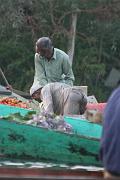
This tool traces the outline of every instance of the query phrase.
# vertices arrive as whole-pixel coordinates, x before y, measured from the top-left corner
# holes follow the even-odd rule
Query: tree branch
[[[53,8],[53,4],[52,0],[50,0],[49,2],[48,0],[50,7],[49,5],[50,9],[50,13],[51,21],[54,27],[56,26],[55,19],[54,21]]]
[[[62,20],[67,16],[73,13],[79,13],[77,14],[81,13],[96,14],[100,14],[98,15],[102,14],[102,16],[104,12],[104,15],[108,15],[108,11],[109,12],[112,10],[110,9],[114,7],[112,5],[106,6],[102,6],[104,5],[100,6],[99,6],[93,9],[79,9],[77,8],[76,10],[72,10],[65,13],[59,18],[58,24],[61,24]]]

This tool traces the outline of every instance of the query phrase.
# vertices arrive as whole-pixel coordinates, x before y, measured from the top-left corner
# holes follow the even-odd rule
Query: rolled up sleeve
[[[63,64],[63,72],[65,76],[64,79],[66,84],[71,85],[69,86],[73,86],[73,83],[75,79],[74,76],[71,64],[70,63],[69,57],[67,54],[65,57],[64,55]]]

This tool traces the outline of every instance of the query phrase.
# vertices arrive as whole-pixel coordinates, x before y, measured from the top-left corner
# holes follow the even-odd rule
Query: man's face
[[[37,100],[40,99],[41,91],[41,89],[40,89],[36,91],[32,94],[32,98]]]
[[[52,53],[51,49],[41,47],[41,46],[36,44],[36,51],[39,55],[40,53],[40,56],[47,58],[49,61],[50,57],[51,59]]]

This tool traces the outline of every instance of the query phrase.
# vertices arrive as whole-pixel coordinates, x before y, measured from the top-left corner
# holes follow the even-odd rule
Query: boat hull
[[[103,174],[103,172],[102,170],[96,171],[91,171],[83,170],[85,171],[78,169],[74,170],[68,169],[61,169],[53,168],[51,169],[47,168],[41,169],[43,168],[26,168],[4,167],[0,167],[0,179],[5,180],[12,179],[12,180],[16,178],[17,180],[20,179],[28,179],[28,178],[33,180],[34,179],[68,179],[89,179],[102,178]]]
[[[26,160],[35,160],[45,162],[62,163],[72,165],[86,165],[101,166],[101,164],[98,157],[99,147],[99,140],[98,140],[94,138],[90,138],[83,136],[82,136],[75,134],[67,134],[50,130],[29,125],[6,121],[7,120],[0,120],[0,153],[3,158],[14,158]]]
[[[58,163],[72,165],[101,166],[101,162],[99,160],[99,147],[100,143],[99,142],[101,134],[102,127],[98,125],[89,123],[88,121],[81,121],[83,120],[67,117],[65,117],[65,121],[69,123],[73,126],[74,134],[68,134],[42,128],[15,122],[7,120],[0,120],[0,157],[4,159],[7,158],[11,159],[11,158],[15,159],[35,161]],[[10,115],[11,113],[15,113],[19,112],[23,115],[27,114],[30,110],[4,105],[0,105],[0,115],[3,116]]]

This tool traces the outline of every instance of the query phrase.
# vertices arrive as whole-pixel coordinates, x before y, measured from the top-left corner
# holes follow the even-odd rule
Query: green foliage
[[[0,56],[1,66],[9,83],[15,88],[24,90],[29,89],[30,85],[31,84],[32,84],[34,73],[34,68],[33,70],[34,64],[33,60],[34,58],[34,52],[32,51],[28,51],[28,47],[23,46],[26,44],[21,43],[15,44],[14,42],[10,41],[6,43],[5,42],[1,43],[0,54]]]
[[[119,3],[114,0],[96,0],[92,1],[88,0],[45,0],[13,0],[15,1],[7,0],[4,1],[0,0],[0,28],[0,64],[9,82],[14,88],[26,91],[29,91],[30,86],[32,85],[34,73],[34,48],[36,39],[42,36],[50,36],[53,40],[54,46],[63,50],[67,52],[68,41],[69,33],[71,22],[71,14],[74,10],[78,12],[77,29],[75,47],[75,51],[73,63],[73,68],[75,76],[75,85],[88,85],[89,94],[95,94],[99,101],[103,101],[107,99],[110,91],[104,86],[104,82],[110,71],[112,67],[119,69],[120,65],[120,60],[119,62],[120,54],[120,38]]]
[[[36,112],[35,111],[31,111],[29,112],[25,115],[24,116],[19,113],[10,114],[10,115],[3,117],[1,118],[5,120],[19,122],[24,123],[29,120],[31,120],[34,114],[36,114]]]

